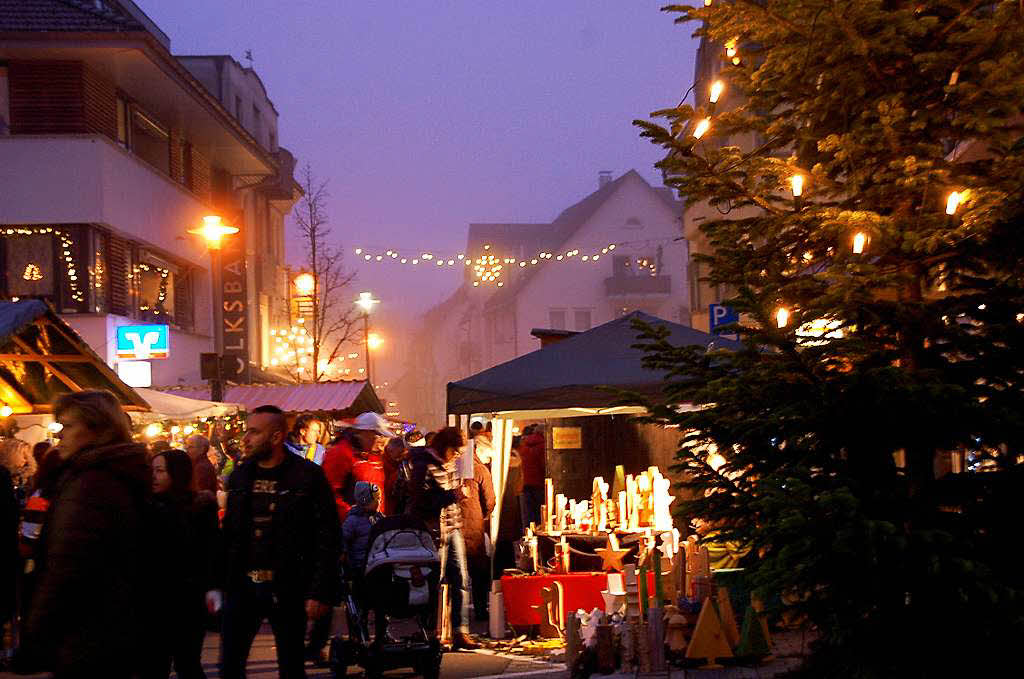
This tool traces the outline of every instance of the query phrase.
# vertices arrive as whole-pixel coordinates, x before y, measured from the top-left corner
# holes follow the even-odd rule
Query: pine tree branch
[[[863,58],[874,75],[880,82],[884,82],[885,78],[879,66],[870,55],[870,50],[867,40],[860,35],[846,20],[844,15],[838,13],[835,0],[830,0],[831,13],[840,29],[855,47],[855,51]]]
[[[812,39],[812,36],[801,27],[763,5],[763,0],[760,3],[756,0],[736,0],[737,4],[742,4],[750,8],[760,12],[769,17],[776,22],[793,32],[808,40]]]

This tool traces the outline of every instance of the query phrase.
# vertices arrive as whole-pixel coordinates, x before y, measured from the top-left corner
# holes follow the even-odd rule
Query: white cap
[[[387,422],[380,414],[373,412],[364,412],[355,418],[351,428],[359,430],[373,431],[378,434],[385,437],[391,437],[394,435],[387,426]]]

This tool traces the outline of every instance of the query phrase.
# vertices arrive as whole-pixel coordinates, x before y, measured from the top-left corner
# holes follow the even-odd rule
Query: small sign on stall
[[[552,427],[552,447],[556,450],[575,450],[582,449],[582,427],[556,427]]]

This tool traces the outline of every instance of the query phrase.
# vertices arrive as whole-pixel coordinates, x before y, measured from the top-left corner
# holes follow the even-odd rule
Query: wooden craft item
[[[544,638],[555,638],[562,639],[565,622],[564,599],[564,592],[562,584],[557,581],[553,581],[550,587],[540,588],[542,603],[533,607],[540,614],[539,635]]]
[[[667,617],[665,625],[665,644],[669,651],[674,654],[680,654],[686,650],[687,644],[685,631],[687,626],[686,618],[676,611],[675,613]]]
[[[591,530],[600,533],[605,531],[607,527],[607,511],[605,505],[608,495],[609,485],[602,479],[604,478],[599,476],[594,479],[591,498],[592,518]]]
[[[631,564],[626,566],[623,572],[624,578],[624,586],[626,598],[626,619],[629,621],[639,620],[640,614],[635,566]]]
[[[656,549],[651,551],[651,567],[654,577],[655,596],[656,606],[660,607],[664,600],[665,594],[663,582],[663,577],[661,563],[661,552]]]
[[[636,666],[637,649],[636,646],[637,642],[636,623],[628,620],[621,629],[621,672],[625,674],[633,673]]]
[[[731,603],[728,588],[724,587],[719,587],[717,591],[717,611],[728,642],[734,648],[739,644],[740,638],[740,633]]]
[[[625,490],[625,474],[623,465],[616,465],[615,469],[615,473],[611,490],[612,496],[617,496],[620,492]]]
[[[614,533],[609,533],[606,547],[597,549],[594,552],[601,557],[602,561],[601,569],[607,571],[623,571],[623,558],[629,553],[630,549],[620,549],[617,539]]]
[[[769,626],[767,621],[767,617],[764,612],[764,604],[757,595],[752,592],[750,606],[758,614],[758,618],[762,627],[764,636],[770,647],[772,643],[772,637]]]
[[[615,647],[613,629],[612,624],[598,623],[596,631],[596,643],[597,665],[599,672],[606,675],[614,672],[615,666]]]
[[[649,605],[648,581],[647,574],[649,570],[646,565],[639,567],[637,572],[638,586],[638,600],[641,616],[645,618]]]
[[[553,480],[549,478],[545,478],[545,503],[546,511],[543,515],[546,529],[550,531],[552,527],[554,508],[554,493]]]
[[[604,614],[602,610],[598,608],[593,608],[590,613],[586,614],[581,624],[581,638],[583,646],[587,648],[594,648],[596,641],[596,636],[598,627],[602,622],[604,618]]]
[[[629,516],[627,502],[627,494],[625,490],[618,492],[617,519],[617,527],[621,530],[628,530],[628,518]]]
[[[567,617],[565,627],[565,662],[567,667],[572,667],[578,655],[582,649],[581,628],[581,615],[586,615],[582,610],[575,612],[570,612]]]
[[[726,638],[720,621],[710,600],[710,599],[704,601],[690,642],[687,647],[686,658],[691,659],[706,659],[707,663],[700,669],[721,669],[721,665],[715,663],[716,659],[733,657],[732,650]]]
[[[753,606],[749,606],[745,614],[739,643],[736,652],[737,656],[763,659],[771,657],[771,645],[769,640],[765,635],[761,617]]]
[[[558,494],[555,496],[554,515],[554,521],[555,529],[561,532],[565,530],[566,526],[566,515],[565,517],[567,498],[562,494]]]
[[[661,607],[653,607],[648,610],[647,622],[648,642],[647,646],[650,663],[651,671],[659,672],[666,670],[664,612]]]
[[[635,647],[637,652],[637,664],[641,673],[648,673],[652,671],[651,654],[648,625],[646,623],[642,623],[636,627],[637,639],[637,643]]]
[[[653,516],[652,522],[655,528],[660,531],[670,531],[673,527],[673,523],[671,513],[670,506],[676,499],[671,492],[671,481],[659,475],[653,482],[652,494]]]
[[[562,573],[570,573],[570,547],[566,540],[565,536],[562,536],[559,543],[555,543],[555,572]]]
[[[600,592],[605,604],[605,612],[609,615],[621,612],[626,603],[626,596],[625,592],[618,593],[605,590]]]

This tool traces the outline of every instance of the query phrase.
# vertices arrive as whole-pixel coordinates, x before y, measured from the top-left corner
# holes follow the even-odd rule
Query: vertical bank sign
[[[250,382],[249,369],[249,338],[247,324],[248,315],[247,302],[247,284],[244,231],[230,238],[224,239],[222,248],[223,329],[224,347],[223,378],[238,383],[246,383]]]

